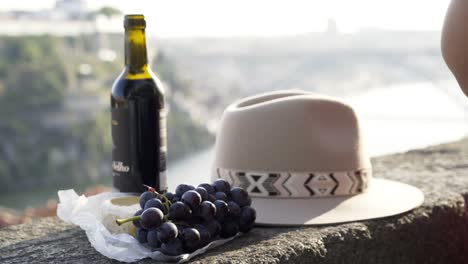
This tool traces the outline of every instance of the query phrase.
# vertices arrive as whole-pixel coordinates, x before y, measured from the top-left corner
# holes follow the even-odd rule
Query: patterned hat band
[[[275,172],[235,170],[220,168],[216,168],[217,177],[222,178],[229,182],[232,186],[238,186],[244,188],[252,197],[267,197],[272,196],[280,198],[301,198],[354,195],[361,193],[367,189],[369,180],[372,175],[372,169],[368,168],[351,171],[329,172]]]

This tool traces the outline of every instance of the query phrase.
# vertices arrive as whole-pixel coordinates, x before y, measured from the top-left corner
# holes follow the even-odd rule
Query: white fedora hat
[[[373,178],[371,164],[363,142],[363,136],[356,113],[349,105],[332,98],[302,91],[281,91],[262,94],[241,100],[229,106],[224,112],[217,138],[212,179],[223,178],[233,185],[245,188],[252,197],[254,207],[257,211],[257,223],[265,225],[314,225],[346,222],[390,216],[408,211],[422,204],[424,197],[420,190],[412,186],[394,181]]]

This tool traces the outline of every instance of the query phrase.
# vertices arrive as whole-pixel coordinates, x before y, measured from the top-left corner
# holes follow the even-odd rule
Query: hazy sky
[[[363,28],[376,28],[402,30],[440,30],[449,0],[323,0],[319,1],[314,0],[211,0],[89,0],[87,2],[90,8],[97,8],[103,5],[109,5],[117,7],[125,13],[142,13],[146,15],[149,27],[159,35],[164,37],[183,36],[220,36],[243,35],[280,35],[304,33],[314,31],[321,31],[325,29],[328,18],[333,18],[337,21],[339,30],[343,32],[353,32]],[[44,9],[53,7],[55,0],[0,0],[0,10],[17,9]]]

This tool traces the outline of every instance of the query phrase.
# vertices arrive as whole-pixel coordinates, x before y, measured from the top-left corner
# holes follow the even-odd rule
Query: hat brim
[[[257,218],[256,223],[260,225],[273,226],[291,226],[332,224],[379,218],[395,215],[409,211],[421,205],[424,200],[424,194],[418,188],[402,183],[390,180],[373,178],[369,186],[368,190],[364,193],[352,196],[331,197],[291,198],[269,198],[252,197],[252,206],[257,210]]]

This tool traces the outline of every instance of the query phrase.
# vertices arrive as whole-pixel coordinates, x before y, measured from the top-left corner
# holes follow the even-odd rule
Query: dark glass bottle
[[[126,15],[124,23],[125,31],[125,66],[122,72],[113,85],[111,95],[112,130],[113,149],[112,154],[113,183],[116,189],[122,192],[136,192],[140,193],[146,190],[143,184],[154,187],[158,191],[166,190],[166,116],[163,90],[161,83],[148,67],[145,33],[146,24],[143,15]]]

